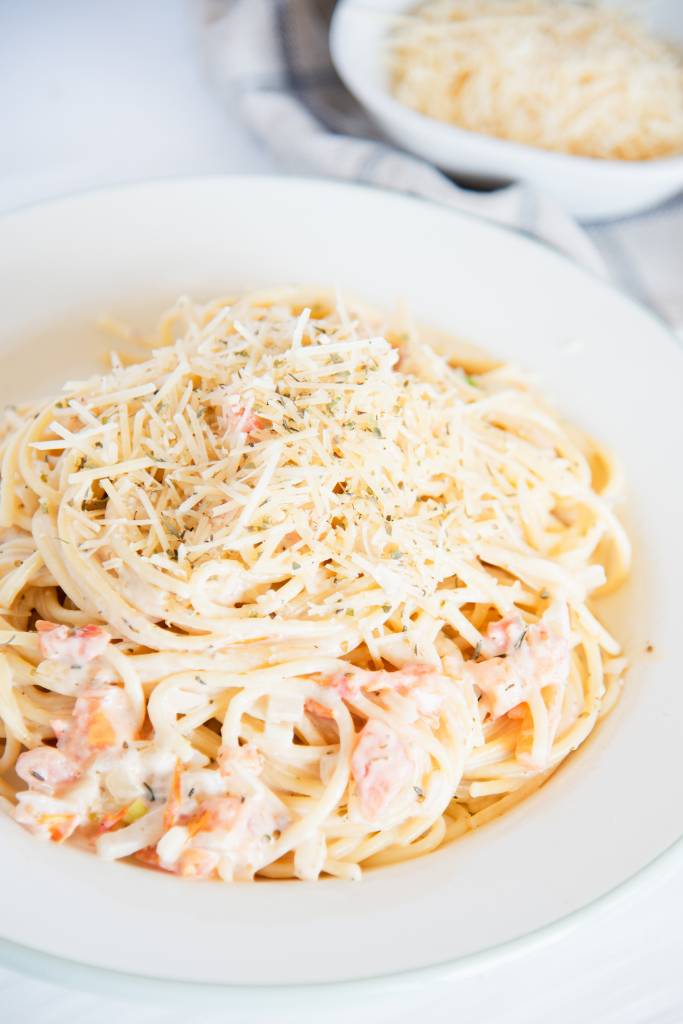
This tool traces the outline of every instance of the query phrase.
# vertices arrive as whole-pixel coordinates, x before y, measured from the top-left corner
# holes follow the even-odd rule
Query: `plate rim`
[[[476,952],[425,966],[377,974],[365,978],[303,983],[246,985],[164,978],[144,973],[136,974],[91,964],[35,949],[0,937],[0,964],[31,976],[73,988],[101,989],[113,985],[118,979],[144,996],[169,995],[172,990],[181,994],[211,993],[218,995],[251,996],[255,993],[267,997],[266,1001],[281,1006],[281,999],[294,994],[298,1000],[303,992],[312,997],[320,992],[359,993],[375,991],[382,985],[391,985],[393,991],[405,989],[419,982],[445,982],[486,970],[498,963],[511,961],[546,945],[560,941],[597,913],[601,915],[657,885],[661,886],[683,861],[683,834],[654,858],[627,878],[584,905],[531,931]],[[63,977],[65,964],[69,975]]]
[[[45,207],[54,207],[89,198],[140,190],[186,185],[207,185],[233,182],[244,184],[255,182],[286,184],[290,183],[294,186],[327,187],[365,194],[369,196],[389,198],[443,210],[444,214],[452,214],[501,232],[534,249],[539,249],[602,286],[621,300],[634,307],[664,330],[676,349],[683,353],[683,330],[679,334],[663,315],[640,297],[629,293],[617,281],[574,259],[571,255],[544,239],[470,210],[444,204],[430,197],[354,179],[322,177],[311,174],[227,172],[221,173],[175,174],[127,179],[128,180],[61,192],[40,199],[28,200],[0,212],[0,232],[9,221]],[[614,224],[631,218],[628,216],[614,219]],[[341,6],[349,0],[340,0]]]

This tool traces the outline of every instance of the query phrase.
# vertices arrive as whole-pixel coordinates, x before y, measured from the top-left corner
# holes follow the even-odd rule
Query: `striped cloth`
[[[676,329],[683,330],[683,195],[645,215],[600,225],[578,225],[555,201],[520,183],[486,193],[462,188],[428,163],[397,148],[384,139],[336,75],[328,51],[328,27],[335,0],[203,0],[203,24],[206,59],[214,81],[232,107],[236,105],[250,130],[288,170],[369,184],[419,196],[505,224],[561,250],[593,272],[614,279],[628,294],[653,308]]]

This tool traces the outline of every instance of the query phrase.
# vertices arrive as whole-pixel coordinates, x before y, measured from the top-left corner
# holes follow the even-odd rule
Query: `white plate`
[[[644,161],[599,160],[551,152],[461,129],[425,116],[405,106],[390,94],[386,69],[386,43],[392,15],[416,6],[417,0],[340,0],[335,10],[330,33],[331,55],[341,78],[389,136],[407,149],[459,176],[494,185],[521,179],[556,197],[569,212],[588,222],[636,213],[670,197],[683,187],[683,156]],[[651,0],[643,9],[654,31],[683,44],[683,5],[676,0]]]
[[[357,884],[337,882],[224,885],[184,881],[124,864],[110,864],[69,848],[42,845],[5,818],[0,819],[0,876],[6,880],[0,935],[15,943],[90,965],[161,978],[254,986],[361,979],[447,963],[488,963],[523,935],[541,941],[564,919],[604,896],[669,849],[683,833],[683,689],[680,685],[681,445],[681,350],[656,318],[554,253],[507,231],[419,201],[350,186],[282,179],[226,178],[148,184],[71,198],[22,211],[0,222],[0,400],[55,389],[65,377],[93,365],[95,350],[103,347],[91,325],[106,310],[146,322],[183,291],[202,298],[249,286],[313,282],[337,284],[383,304],[404,297],[419,317],[472,340],[536,372],[565,413],[618,450],[630,485],[629,525],[637,545],[633,581],[603,612],[625,644],[633,665],[622,702],[589,743],[536,796],[482,831],[421,860],[380,870]]]

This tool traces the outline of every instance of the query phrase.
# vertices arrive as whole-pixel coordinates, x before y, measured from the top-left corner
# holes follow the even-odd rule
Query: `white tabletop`
[[[278,171],[271,160],[219,103],[204,78],[194,8],[183,0],[25,0],[0,6],[0,210],[58,195],[117,182],[194,173]],[[473,1024],[490,1021],[566,1024],[582,1019],[603,1024],[673,1023],[683,1020],[683,928],[683,875],[681,871],[607,912],[597,914],[592,922],[552,945],[478,975],[420,994],[426,1019],[439,1023],[457,1019]],[[104,994],[67,988],[0,966],[0,1015],[9,1024],[60,1024],[186,1022],[189,1010],[170,1001],[133,998],[124,984]],[[416,1018],[411,998],[411,1008],[397,1011],[394,1002],[368,1008],[368,1020],[396,1024]],[[228,998],[223,1008],[214,1001],[196,1014],[204,1024],[248,1018],[230,1014]],[[346,1020],[343,1000],[329,1007],[321,994],[321,1020]],[[2,899],[11,899],[11,883],[5,880]],[[365,1017],[354,1008],[354,1023]]]

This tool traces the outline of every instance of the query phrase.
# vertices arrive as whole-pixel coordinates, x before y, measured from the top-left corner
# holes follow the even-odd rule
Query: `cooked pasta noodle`
[[[67,384],[58,399],[6,409],[1,443],[0,540],[0,804],[39,838],[85,843],[107,859],[128,857],[181,875],[222,879],[359,877],[362,867],[419,857],[484,823],[531,793],[584,741],[620,688],[626,661],[588,604],[592,594],[618,586],[629,569],[630,543],[612,510],[616,476],[609,455],[559,419],[517,370],[441,338],[441,356],[403,311],[387,316],[325,292],[282,289],[197,305],[183,298],[163,319],[153,345],[133,361],[113,355],[109,373]]]

